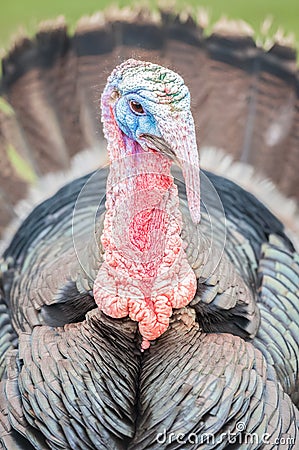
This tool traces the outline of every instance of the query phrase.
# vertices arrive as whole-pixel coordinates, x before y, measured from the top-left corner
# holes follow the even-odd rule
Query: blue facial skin
[[[149,111],[151,102],[143,97],[135,93],[123,95],[115,105],[115,118],[120,129],[130,138],[138,142],[141,134],[150,134],[161,137],[161,134],[158,128],[157,123],[153,115]],[[139,102],[142,106],[145,114],[140,114],[133,111],[130,106],[130,101]]]

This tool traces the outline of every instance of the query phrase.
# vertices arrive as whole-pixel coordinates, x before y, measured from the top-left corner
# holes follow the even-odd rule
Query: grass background
[[[81,15],[91,14],[112,4],[107,0],[12,0],[2,0],[2,4],[0,7],[0,48],[7,48],[15,35],[22,28],[32,36],[37,27],[37,24],[42,20],[54,18],[61,14],[65,16],[70,25],[74,25]],[[231,19],[236,19],[240,18],[247,21],[254,29],[258,36],[262,22],[268,17],[272,17],[273,21],[268,33],[271,37],[280,26],[287,33],[293,33],[295,38],[297,48],[299,48],[299,0],[184,0],[177,0],[177,4],[182,8],[187,4],[195,7],[202,6],[208,11],[212,23],[224,15]],[[115,5],[123,6],[134,3],[127,0],[119,0]],[[150,0],[149,4],[155,8],[155,2]]]

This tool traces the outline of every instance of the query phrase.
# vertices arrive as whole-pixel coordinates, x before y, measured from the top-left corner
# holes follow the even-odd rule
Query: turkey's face
[[[193,120],[190,110],[190,94],[181,77],[169,70],[150,63],[129,60],[114,70],[108,81],[102,97],[102,117],[111,165],[107,183],[106,212],[101,240],[104,251],[104,261],[100,268],[94,284],[94,298],[102,312],[114,318],[129,317],[139,323],[139,330],[143,338],[142,348],[147,348],[150,341],[160,336],[168,327],[173,308],[180,308],[189,304],[195,295],[197,284],[195,275],[187,260],[181,235],[182,223],[177,189],[170,171],[173,160],[179,163],[184,174],[191,218],[198,224],[200,217],[200,207],[199,165]]]
[[[108,80],[102,99],[104,129],[109,142],[110,134],[106,126],[105,114],[108,105],[117,126],[122,133],[139,145],[134,147],[134,151],[156,151],[166,156],[178,164],[182,169],[185,180],[191,217],[196,224],[200,221],[200,197],[199,162],[193,118],[190,109],[190,93],[182,78],[177,74],[170,70],[152,63],[137,61],[130,59],[114,70]],[[127,153],[118,155],[123,158]]]

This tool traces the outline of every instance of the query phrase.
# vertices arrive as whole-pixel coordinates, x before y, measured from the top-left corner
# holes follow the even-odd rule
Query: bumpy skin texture
[[[0,387],[0,446],[7,450],[90,449],[228,449],[297,449],[299,444],[298,430],[299,414],[294,402],[298,400],[298,375],[299,333],[297,280],[299,275],[299,259],[278,220],[252,196],[228,180],[209,174],[202,174],[203,193],[210,182],[221,198],[226,216],[220,216],[213,196],[206,195],[200,225],[194,210],[190,213],[186,203],[195,204],[189,187],[197,183],[192,171],[185,170],[186,187],[177,180],[175,187],[164,152],[170,151],[161,140],[149,139],[133,144],[134,140],[115,127],[116,118],[111,115],[113,136],[120,146],[110,148],[111,166],[109,176],[106,170],[74,181],[36,209],[23,224],[5,253],[2,266],[0,301],[1,320],[0,335],[0,360],[5,361]],[[108,281],[112,270],[119,269],[120,277],[112,280],[122,284],[131,295],[128,276],[134,277],[133,288],[139,287],[151,268],[155,279],[169,281],[168,293],[172,285],[174,251],[160,252],[160,232],[164,243],[180,250],[175,261],[180,272],[186,265],[196,278],[196,293],[188,306],[175,311],[169,319],[163,310],[166,329],[147,351],[141,352],[141,338],[145,347],[149,326],[142,330],[142,321],[109,317],[97,307],[92,295],[104,310],[107,290],[98,288],[101,270],[108,267],[106,274]],[[152,259],[129,259],[128,248],[155,256],[160,265],[151,266]],[[214,240],[208,238],[211,217],[216,219],[213,223]],[[221,246],[225,225],[228,231],[225,247]],[[106,211],[99,199],[106,191]],[[146,146],[146,141],[161,146],[159,150]],[[120,213],[124,214],[125,224],[116,222]],[[96,231],[90,226],[90,218],[96,218]],[[123,313],[133,314],[126,302]],[[113,305],[108,296],[108,314]],[[113,102],[116,97],[110,91],[109,96]],[[230,443],[230,436],[235,437],[235,444]],[[169,261],[171,268],[163,273]],[[176,139],[171,142],[176,152]],[[180,283],[180,273],[175,280]]]
[[[119,182],[110,192],[113,199],[113,206],[109,195],[106,205],[105,228],[101,239],[105,254],[105,261],[101,266],[96,279],[93,290],[96,302],[101,310],[106,314],[112,317],[119,318],[129,316],[132,320],[139,321],[139,329],[144,339],[143,348],[148,347],[148,341],[156,339],[167,329],[172,312],[172,308],[180,308],[187,305],[194,298],[196,290],[196,277],[188,263],[183,247],[183,242],[180,236],[182,222],[180,214],[164,209],[165,197],[174,197],[177,201],[172,201],[171,206],[178,212],[178,202],[175,185],[171,176],[162,175],[152,175],[145,181],[143,174],[137,175],[132,192],[128,192],[126,181],[123,188]],[[132,202],[138,203],[142,202],[142,208],[122,224],[119,219],[125,210],[131,212],[127,200],[128,196],[132,196]],[[125,191],[124,196],[118,196],[114,194],[116,190]],[[146,193],[146,197],[142,194],[144,189]]]

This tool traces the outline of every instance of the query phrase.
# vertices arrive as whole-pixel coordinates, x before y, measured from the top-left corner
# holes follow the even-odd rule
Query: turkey
[[[280,221],[252,195],[227,179],[199,170],[198,149],[187,84],[177,73],[159,64],[131,58],[118,65],[109,76],[101,98],[101,115],[108,146],[109,166],[77,179],[61,188],[54,196],[37,206],[20,227],[4,253],[1,266],[1,380],[0,443],[4,449],[112,449],[148,449],[153,448],[216,449],[298,448],[298,337],[299,325],[298,296],[299,258]],[[86,83],[65,104],[64,89],[71,88],[74,47],[93,53],[83,62],[87,77],[98,66],[93,45],[100,45],[106,58],[112,36],[119,36],[112,26],[106,29],[82,31],[75,47],[66,37],[62,28],[39,35],[36,42],[17,47],[4,63],[3,86],[8,99],[19,114],[8,113],[4,120],[2,139],[14,139],[32,155],[44,155],[39,167],[57,158],[57,165],[68,163],[68,145],[74,153],[82,144],[83,135],[92,139],[96,115],[91,116]],[[170,38],[181,29],[182,48],[197,47],[204,41],[196,27],[190,29],[163,17]],[[26,77],[32,77],[36,95],[13,96]],[[152,29],[140,24],[142,46],[154,39]],[[124,37],[136,34],[135,26],[116,23]],[[50,91],[62,107],[53,112],[47,102]],[[33,108],[22,115],[21,104],[26,97]],[[58,57],[53,42],[64,42],[64,50]],[[50,116],[48,121],[37,115],[37,108]],[[229,50],[225,55],[229,59],[235,52]],[[250,151],[247,135],[246,152]],[[30,159],[38,167],[37,158]]]

